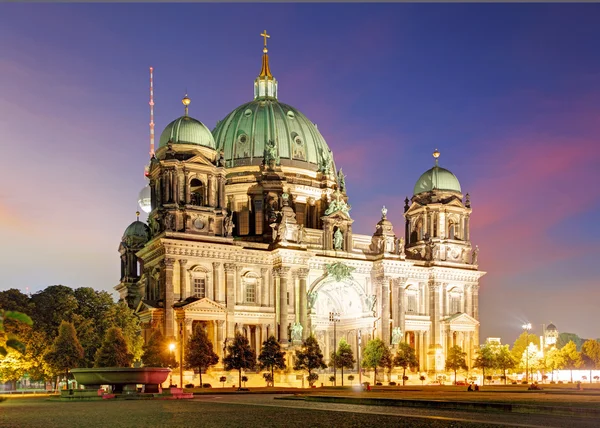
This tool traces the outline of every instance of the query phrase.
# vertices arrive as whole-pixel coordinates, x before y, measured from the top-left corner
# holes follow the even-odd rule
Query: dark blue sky
[[[123,230],[134,218],[138,190],[145,184],[142,173],[148,154],[148,66],[155,66],[156,133],[183,112],[180,100],[186,89],[193,101],[189,113],[211,128],[226,114],[252,97],[252,82],[260,70],[261,30],[268,29],[271,68],[279,83],[280,100],[297,108],[317,124],[346,174],[356,233],[372,234],[384,203],[399,234],[402,230],[402,205],[420,174],[432,165],[431,151],[441,150],[440,164],[454,172],[473,201],[472,238],[479,247],[481,268],[489,273],[481,280],[481,336],[500,336],[511,343],[524,320],[538,326],[552,320],[561,331],[573,331],[585,337],[599,337],[597,242],[600,237],[598,172],[600,117],[600,4],[251,4],[0,4],[0,127],[6,164],[0,171],[0,235],[9,243],[2,251],[3,288],[16,287],[35,291],[53,283],[111,289],[118,281],[118,244]]]

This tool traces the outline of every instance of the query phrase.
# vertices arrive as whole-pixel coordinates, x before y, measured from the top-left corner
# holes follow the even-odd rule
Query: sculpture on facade
[[[343,235],[340,228],[338,228],[334,234],[333,241],[334,249],[337,250],[341,250],[343,245]]]
[[[301,324],[299,323],[294,323],[291,328],[291,337],[293,342],[303,341],[302,340],[302,334],[303,328]]]
[[[326,275],[334,277],[338,283],[344,279],[352,277],[351,273],[356,269],[346,265],[340,262],[334,263],[325,265]]]
[[[226,237],[231,237],[232,235],[233,229],[234,227],[232,217],[232,213],[230,213],[224,218],[223,225],[223,236]]]
[[[382,219],[386,219],[386,217],[388,210],[385,206],[386,205],[384,205],[381,210],[382,215]]]
[[[346,175],[342,172],[342,168],[340,168],[337,175],[338,181],[339,189],[341,192],[345,192],[346,187],[345,186],[345,179]]]
[[[405,257],[405,241],[403,237],[400,237],[397,241],[397,255],[398,253],[401,257]]]
[[[471,256],[471,264],[473,265],[477,265],[478,263],[478,257],[479,249],[477,245],[476,245],[472,252]]]
[[[279,157],[277,154],[277,148],[275,143],[273,140],[269,140],[265,145],[264,154],[264,163],[269,169],[273,169],[279,161]]]
[[[175,226],[174,216],[169,212],[167,212],[164,216],[163,224],[164,228],[166,231],[170,231],[174,230]]]
[[[352,207],[346,203],[341,197],[341,194],[338,189],[335,194],[336,195],[335,199],[331,200],[325,213],[326,216],[338,211],[340,211],[349,216],[349,212]]]
[[[369,309],[371,311],[375,312],[375,308],[377,300],[377,296],[375,295],[370,295],[366,297],[366,305]]]
[[[216,166],[221,167],[225,167],[225,163],[224,152],[222,149],[218,152],[216,160]]]
[[[402,339],[402,332],[400,327],[394,327],[392,331],[392,337],[391,344],[393,345],[397,345]]]
[[[282,218],[281,222],[279,223],[278,230],[278,237],[282,243],[288,242],[287,241],[286,236],[288,228],[287,225],[287,218]]]
[[[296,242],[301,245],[304,241],[306,237],[306,232],[305,228],[303,224],[298,225],[297,236]]]
[[[310,312],[314,307],[318,294],[318,292],[309,292],[308,295],[307,304],[308,302],[308,308]]]

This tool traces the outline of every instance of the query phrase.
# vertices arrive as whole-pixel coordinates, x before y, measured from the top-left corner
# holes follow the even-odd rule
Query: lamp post
[[[529,340],[528,336],[530,331],[532,327],[531,323],[527,323],[522,325],[523,330],[526,332],[526,346],[525,350],[526,354],[526,380],[528,384],[529,382],[528,369],[528,359],[529,353],[528,349],[529,345]]]
[[[174,358],[173,353],[174,355],[175,345],[176,347],[175,343],[170,343],[169,346],[169,351],[171,355],[171,360],[172,362]],[[172,372],[171,370],[170,377],[170,388],[173,384],[172,379]]]
[[[361,331],[359,328],[357,332],[358,334],[358,341],[357,360],[358,367],[359,381],[359,385],[363,386],[362,385],[362,372],[360,360],[361,352],[361,344],[362,340],[361,335]]]
[[[184,322],[180,320],[180,332],[179,330],[180,336],[179,334],[180,340],[179,353],[180,375],[180,383],[179,387],[183,389],[183,371],[184,365],[183,356],[184,336],[183,338],[184,330]]]
[[[331,323],[332,321],[334,328],[334,356],[333,360],[334,376],[334,386],[336,386],[336,382],[337,378],[336,373],[336,368],[337,350],[336,329],[336,323],[340,321],[340,314],[336,312],[330,312],[329,315],[329,319]]]

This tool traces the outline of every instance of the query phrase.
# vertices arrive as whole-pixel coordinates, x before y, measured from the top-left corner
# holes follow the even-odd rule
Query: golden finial
[[[267,78],[272,81],[273,77],[270,70],[269,63],[267,44],[267,38],[270,38],[270,36],[265,29],[261,35],[264,39],[264,46],[263,51],[262,66],[261,71],[259,75],[260,78]]]
[[[138,221],[139,221],[140,212],[138,211],[136,211],[137,222]]]
[[[440,155],[440,153],[437,148],[436,148],[434,152],[433,151],[433,156],[435,159],[435,164],[437,167],[438,163],[438,159]]]
[[[185,107],[185,116],[188,116],[188,106],[190,105],[191,101],[186,92],[186,94],[182,100],[182,102]]]

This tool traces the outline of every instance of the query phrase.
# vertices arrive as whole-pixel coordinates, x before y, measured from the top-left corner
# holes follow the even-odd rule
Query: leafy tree
[[[140,320],[133,310],[129,308],[126,302],[121,301],[116,304],[113,304],[108,307],[106,311],[106,318],[109,326],[114,327],[119,327],[122,331],[128,346],[129,351],[133,354],[133,361],[139,361],[143,353],[143,348],[144,342],[141,330]]]
[[[311,387],[318,378],[318,374],[311,372],[316,369],[324,369],[326,366],[323,360],[323,355],[316,339],[312,334],[304,340],[300,349],[296,351],[296,358],[294,366],[294,370],[305,370],[309,373],[307,379]]]
[[[271,373],[267,372],[265,373],[263,373],[263,377],[267,384],[267,387],[275,385],[274,384],[273,376]]]
[[[46,360],[52,368],[59,372],[63,371],[65,374],[65,382],[68,382],[68,373],[69,369],[78,367],[83,358],[83,348],[79,342],[75,328],[72,323],[66,321],[62,321],[58,330],[58,334],[54,340],[51,349],[46,355]]]
[[[422,383],[422,386],[423,384],[426,379],[427,378],[423,375],[420,375],[419,379]]]
[[[502,370],[503,374],[504,383],[506,384],[507,381],[506,372],[508,370],[514,369],[517,365],[517,361],[512,354],[508,348],[508,345],[504,345],[498,347],[495,354],[495,361],[498,368]]]
[[[247,338],[243,335],[239,333],[236,333],[232,343],[227,346],[227,355],[223,360],[224,366],[227,371],[235,369],[239,371],[239,388],[241,388],[241,374],[243,369],[249,370],[254,368],[256,364],[256,355],[250,346]]]
[[[148,340],[147,344],[143,346],[142,362],[145,367],[169,367],[173,368],[177,367],[177,363],[175,357],[169,348],[169,344],[165,337],[162,334],[160,330],[154,330]]]
[[[463,351],[461,347],[457,345],[451,347],[448,351],[448,355],[445,363],[446,369],[454,371],[455,378],[454,383],[456,385],[457,376],[457,372],[459,369],[466,370],[468,369],[466,362],[467,353]]]
[[[337,351],[331,353],[331,361],[329,365],[332,368],[334,360],[335,362],[335,367],[341,369],[342,385],[343,387],[344,383],[343,377],[344,375],[344,368],[351,369],[353,368],[356,361],[353,356],[353,352],[350,346],[345,339],[342,338],[339,342]]]
[[[592,376],[592,370],[600,369],[600,343],[596,340],[590,339],[585,342],[582,346],[582,356],[584,361],[584,365],[590,370],[590,383],[593,383]]]
[[[405,385],[406,369],[409,368],[418,368],[418,360],[414,348],[405,342],[400,342],[395,356],[393,362],[394,366],[403,368],[403,377],[402,375],[403,382],[403,386]]]
[[[198,368],[199,374],[200,387],[202,388],[203,384],[202,379],[202,371],[207,369],[211,366],[215,365],[219,360],[219,358],[213,350],[213,345],[207,335],[206,331],[202,325],[196,324],[194,327],[193,333],[186,346],[185,364],[185,368],[189,369]]]
[[[98,350],[95,359],[95,367],[130,367],[133,361],[133,354],[129,352],[128,346],[121,329],[117,327],[111,327],[106,333],[102,346]]]
[[[551,348],[546,354],[546,361],[545,361],[547,369],[551,370],[551,375],[552,375],[551,379],[553,382],[553,375],[555,370],[562,369],[565,365],[565,361],[562,354],[561,350],[555,348]]]
[[[584,339],[580,338],[577,334],[573,333],[564,332],[559,334],[556,345],[557,349],[561,349],[565,346],[571,341],[575,343],[577,351],[581,351],[582,346],[584,342]]]
[[[374,383],[377,383],[377,367],[387,367],[391,359],[391,354],[387,346],[381,339],[376,338],[369,341],[366,346],[363,353],[363,358],[361,364],[363,368],[370,368],[374,370]]]
[[[0,291],[0,307],[8,311],[15,311],[25,313],[32,313],[33,307],[29,297],[18,289],[12,288],[11,289]]]
[[[353,380],[355,379],[354,375],[350,375],[349,374],[348,379],[351,383],[351,385],[353,384]]]
[[[221,376],[219,379],[219,380],[222,384],[223,389],[224,387],[224,383],[226,382],[226,378],[225,376]]]
[[[517,361],[520,361],[525,350],[529,346],[530,342],[539,347],[540,343],[539,342],[539,338],[534,334],[532,334],[527,331],[523,331],[519,337],[515,341],[511,350],[511,352]]]
[[[490,369],[494,368],[496,364],[494,351],[492,346],[489,344],[485,344],[480,347],[479,351],[475,360],[473,364],[474,367],[482,369],[483,373],[483,381],[485,384],[485,373],[486,369]]]
[[[274,369],[286,369],[285,356],[286,352],[283,352],[279,343],[272,334],[267,340],[263,342],[260,354],[258,355],[259,366],[261,370],[269,370],[270,378],[265,377],[265,380],[272,385],[274,385]]]
[[[566,369],[570,370],[571,378],[571,383],[573,382],[572,373],[572,369],[578,369],[583,363],[581,355],[577,350],[576,345],[574,341],[569,341],[564,347],[560,349],[565,365]]]
[[[0,381],[5,382],[11,382],[11,389],[16,390],[16,383],[29,369],[29,363],[22,353],[12,350],[0,359]]]
[[[32,295],[31,301],[35,308],[35,312],[32,312],[32,317],[37,329],[44,331],[48,337],[52,340],[56,337],[60,330],[59,327],[63,321],[73,322],[73,314],[77,313],[78,303],[73,290],[69,287],[61,285],[53,285]]]
[[[21,324],[28,325],[32,325],[32,319],[27,315],[17,311],[7,311],[3,309],[0,309],[0,356],[6,356],[8,352],[7,348],[16,350],[20,352],[24,352],[25,348],[22,342],[18,340],[14,334],[5,331],[5,323],[12,321],[15,321]]]

